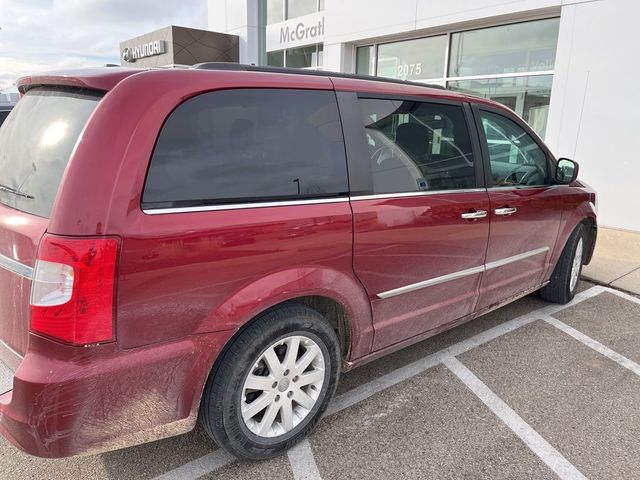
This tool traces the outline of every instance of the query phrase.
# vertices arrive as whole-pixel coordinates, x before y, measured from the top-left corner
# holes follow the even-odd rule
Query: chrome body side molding
[[[0,254],[0,268],[7,270],[29,279],[33,279],[33,267],[28,266],[10,258]]]
[[[533,250],[475,267],[444,275],[383,292],[377,294],[376,296],[381,299],[385,299],[424,288],[462,278],[487,271],[493,269],[534,256],[549,251],[549,247],[543,247]]]

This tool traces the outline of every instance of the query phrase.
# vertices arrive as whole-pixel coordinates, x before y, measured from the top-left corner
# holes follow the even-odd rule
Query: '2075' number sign
[[[418,76],[422,74],[422,63],[410,63],[408,64],[401,64],[397,66],[397,77],[401,79],[406,79],[406,78],[414,75]]]

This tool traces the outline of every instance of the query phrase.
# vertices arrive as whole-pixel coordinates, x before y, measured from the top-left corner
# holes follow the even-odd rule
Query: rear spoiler
[[[104,92],[109,91],[121,81],[129,76],[143,71],[142,69],[107,67],[99,68],[72,70],[57,72],[49,72],[20,78],[17,83],[18,90],[22,94],[33,88],[43,86],[61,86],[97,90]]]

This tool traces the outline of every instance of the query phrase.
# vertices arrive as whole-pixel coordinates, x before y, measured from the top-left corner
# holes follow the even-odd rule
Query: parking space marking
[[[537,320],[544,320],[546,317],[605,292],[613,293],[640,305],[640,299],[608,287],[600,286],[594,286],[577,294],[572,301],[564,305],[549,305],[523,315],[480,333],[407,365],[399,368],[335,397],[330,404],[324,416],[333,415],[386,389],[411,378],[453,358],[459,363],[454,357]],[[190,462],[158,477],[154,480],[194,479],[214,471],[236,460],[234,457],[220,449],[212,453]],[[585,478],[576,470],[580,476],[562,478]]]
[[[540,435],[473,373],[457,359],[451,355],[443,355],[443,364],[461,381],[511,430],[551,469],[563,480],[586,480],[585,476]]]
[[[546,322],[601,354],[605,356],[627,369],[640,376],[640,365],[607,347],[596,340],[588,336],[559,320],[549,315],[545,315],[542,319]]]
[[[638,304],[640,304],[640,298],[639,298],[628,293],[617,290],[611,288],[603,287],[605,292],[606,291],[613,294],[614,294],[631,302]]]
[[[421,373],[438,365],[441,361],[439,352],[422,358],[414,362],[394,370],[384,375],[352,389],[334,398],[326,411],[324,416],[329,416],[360,402],[380,392],[401,382],[409,379]]]
[[[224,450],[220,448],[211,453],[196,459],[155,478],[155,480],[195,480],[205,475],[234,462],[236,458]]]
[[[550,315],[575,305],[581,302],[607,291],[606,287],[599,286],[595,286],[577,294],[572,301],[564,305],[548,305],[537,310],[525,314],[521,316],[503,323],[469,338],[451,346],[446,349],[448,353],[457,356],[490,341],[540,319],[544,315]]]
[[[292,469],[293,475],[295,480],[322,480],[315,461],[311,446],[307,438],[303,440],[287,452],[288,458]]]

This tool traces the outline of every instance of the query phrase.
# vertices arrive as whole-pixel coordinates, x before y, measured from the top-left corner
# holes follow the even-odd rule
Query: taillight
[[[40,243],[34,271],[31,293],[31,331],[74,345],[84,345],[114,340],[114,293],[118,240],[111,237],[82,238],[60,237],[46,233]]]

